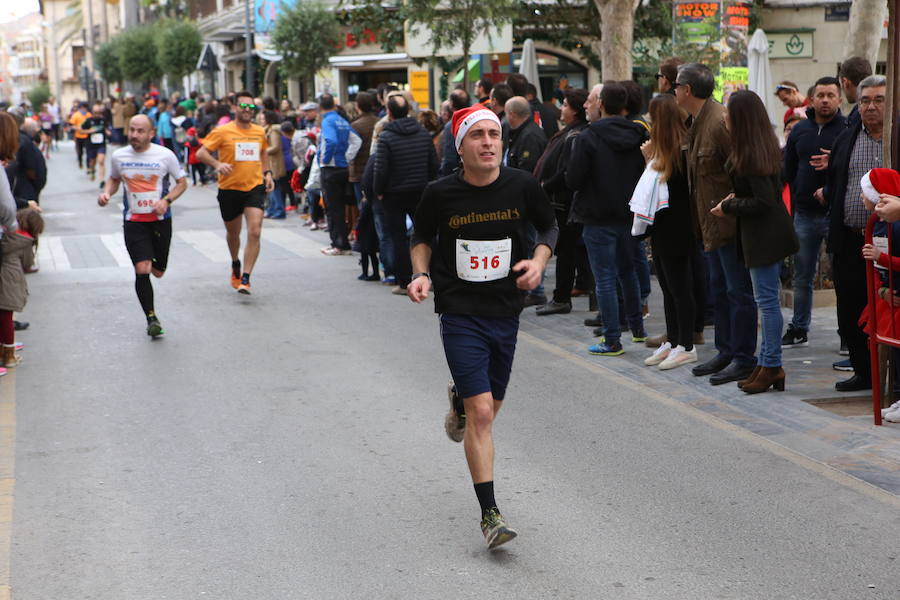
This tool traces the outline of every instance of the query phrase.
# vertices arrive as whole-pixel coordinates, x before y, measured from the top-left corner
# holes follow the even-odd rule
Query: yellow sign
[[[430,102],[429,91],[429,71],[411,71],[409,74],[410,89],[414,100],[422,107],[428,107]]]

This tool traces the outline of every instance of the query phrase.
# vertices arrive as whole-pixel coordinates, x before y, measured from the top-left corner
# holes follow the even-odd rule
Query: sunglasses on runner
[[[667,78],[664,74],[660,73],[656,73],[658,74],[655,74],[655,79],[659,80],[660,79]]]
[[[254,104],[248,103],[240,103],[238,104],[239,108],[247,110],[256,110],[257,108],[258,107]]]

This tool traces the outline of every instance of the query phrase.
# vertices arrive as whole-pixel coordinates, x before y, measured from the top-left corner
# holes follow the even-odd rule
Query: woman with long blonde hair
[[[674,96],[664,94],[653,98],[649,107],[652,124],[651,139],[642,147],[645,157],[668,187],[669,197],[668,207],[658,211],[651,229],[652,253],[663,295],[666,326],[666,339],[652,355],[645,360],[645,364],[666,370],[697,361],[697,353],[694,344],[694,332],[698,300],[695,296],[694,287],[695,271],[692,255],[697,251],[698,223],[692,207],[688,186],[686,159],[688,134],[683,113],[676,103]]]

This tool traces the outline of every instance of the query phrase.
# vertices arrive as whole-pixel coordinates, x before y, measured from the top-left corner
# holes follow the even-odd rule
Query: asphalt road
[[[461,450],[442,433],[447,374],[432,306],[415,306],[378,284],[357,282],[356,257],[318,257],[326,235],[302,229],[297,220],[267,225],[252,297],[237,296],[228,284],[228,255],[212,191],[192,190],[177,204],[170,272],[155,284],[158,311],[168,335],[157,341],[148,340],[129,269],[114,248],[122,229],[114,208],[97,209],[94,186],[72,167],[70,150],[51,160],[42,271],[30,277],[31,297],[23,317],[33,325],[23,336],[26,360],[15,372],[15,489],[9,581],[14,600],[77,599],[113,600],[395,598],[825,599],[900,598],[898,498],[627,381],[591,368],[591,358],[581,359],[526,334],[521,335],[508,398],[495,426],[497,500],[519,538],[497,551],[487,551],[478,527],[479,512]]]

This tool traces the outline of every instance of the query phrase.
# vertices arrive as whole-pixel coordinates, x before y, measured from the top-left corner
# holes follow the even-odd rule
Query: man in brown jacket
[[[706,66],[691,62],[679,68],[675,84],[676,102],[690,114],[688,167],[691,192],[696,208],[710,271],[710,290],[715,302],[715,345],[718,353],[714,358],[694,368],[692,372],[697,376],[712,375],[709,383],[716,385],[747,378],[756,366],[757,313],[748,269],[738,261],[736,243],[736,226],[733,216],[716,217],[709,211],[733,191],[726,165],[731,149],[731,140],[725,124],[725,107],[711,98],[715,85],[714,77]]]
[[[375,113],[377,105],[374,95],[368,92],[362,91],[357,94],[356,104],[361,116],[351,122],[352,129],[362,138],[362,145],[355,159],[349,165],[348,174],[348,180],[353,186],[357,204],[361,199],[362,191],[361,182],[365,168],[370,156],[373,132],[375,125],[379,119]]]

